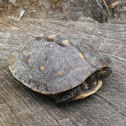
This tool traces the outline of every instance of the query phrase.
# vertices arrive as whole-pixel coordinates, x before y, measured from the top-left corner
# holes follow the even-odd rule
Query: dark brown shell
[[[13,53],[11,57],[10,58],[10,63],[9,67],[14,77],[28,87],[35,91],[40,92],[40,93],[49,95],[50,94],[56,94],[73,88],[79,85],[85,81],[88,76],[89,76],[97,70],[107,66],[110,62],[111,61],[107,58],[102,57],[91,47],[83,43],[82,45],[77,47],[70,43],[65,45],[67,46],[61,46],[65,43],[61,43],[66,39],[58,39],[57,41],[51,42],[47,42],[47,39],[44,38],[40,40],[35,40],[27,44],[17,52]]]

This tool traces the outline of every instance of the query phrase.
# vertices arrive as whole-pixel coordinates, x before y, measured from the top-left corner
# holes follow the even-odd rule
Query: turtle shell
[[[33,41],[28,43],[23,47],[16,52],[11,55],[10,60],[9,67],[14,77],[25,85],[33,90],[46,95],[57,94],[71,89],[79,85],[85,81],[91,74],[100,69],[104,67],[107,67],[110,62],[110,59],[105,57],[100,56],[93,48],[83,43],[81,46],[76,46],[69,41],[69,40],[58,37],[54,39],[46,38],[48,37],[44,37],[41,39],[36,39]]]

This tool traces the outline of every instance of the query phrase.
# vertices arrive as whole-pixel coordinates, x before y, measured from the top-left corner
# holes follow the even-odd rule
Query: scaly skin
[[[55,97],[57,101],[56,102],[58,103],[65,102],[63,103],[67,102],[72,101],[73,98],[77,96],[78,93],[81,89],[81,85],[78,86],[72,89],[59,94],[55,95]]]

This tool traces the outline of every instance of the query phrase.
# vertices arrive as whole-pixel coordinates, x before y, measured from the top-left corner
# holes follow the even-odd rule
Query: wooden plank
[[[88,19],[81,21],[74,22],[70,21],[69,22],[49,20],[37,19],[25,19],[19,22],[9,19],[0,20],[1,27],[0,32],[0,95],[0,104],[1,110],[0,117],[1,125],[25,125],[32,126],[30,125],[38,126],[42,125],[65,126],[69,125],[88,126],[88,125],[93,126],[110,126],[108,125],[117,126],[124,126],[126,123],[126,93],[125,95],[126,87],[126,72],[125,74],[126,68],[126,36],[126,29],[125,24],[100,24],[92,20]],[[110,78],[104,80],[103,86],[96,94],[85,99],[76,101],[66,104],[56,105],[53,99],[38,93],[32,91],[24,86],[16,80],[14,78],[11,74],[8,68],[8,56],[14,51],[18,49],[25,43],[34,39],[38,35],[44,33],[48,35],[54,33],[58,33],[60,36],[65,37],[71,40],[79,40],[76,44],[80,45],[84,42],[91,45],[101,53],[108,55],[112,60],[112,66],[113,73]],[[123,33],[119,32],[123,30]]]

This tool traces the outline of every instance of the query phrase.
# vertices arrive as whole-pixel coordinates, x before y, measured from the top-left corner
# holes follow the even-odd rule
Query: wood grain
[[[126,74],[126,24],[124,23],[108,24],[110,23],[103,24],[99,24],[98,22],[87,19],[83,21],[77,21],[75,22],[71,21],[67,22],[63,21],[45,20],[41,19],[27,19],[25,18],[19,22],[15,20],[12,20],[7,18],[7,19],[0,20],[0,126],[64,126],[125,126],[126,124]],[[111,66],[113,71],[112,75],[108,79],[104,80],[102,88],[95,94],[83,100],[74,101],[67,104],[55,104],[55,101],[47,96],[42,95],[31,90],[24,86],[16,80],[11,74],[8,67],[8,58],[11,53],[17,50],[24,44],[29,41],[33,40],[38,35],[43,33],[48,35],[58,33],[59,35],[68,39],[77,39],[80,46],[84,42],[91,45],[101,53],[107,55],[111,58],[112,62]]]

